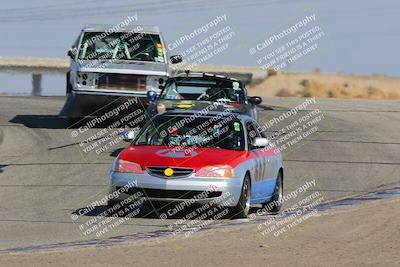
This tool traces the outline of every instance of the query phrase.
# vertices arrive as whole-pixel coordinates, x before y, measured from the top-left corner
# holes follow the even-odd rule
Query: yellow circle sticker
[[[167,176],[172,176],[174,172],[173,169],[169,168],[168,168],[164,170],[164,174]]]

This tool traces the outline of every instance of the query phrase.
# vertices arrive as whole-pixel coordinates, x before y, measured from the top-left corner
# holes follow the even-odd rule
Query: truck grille
[[[170,176],[166,176],[164,172],[168,167],[148,167],[146,168],[149,174],[155,176],[165,178],[171,178],[186,177],[192,174],[194,170],[193,169],[185,168],[174,168],[176,167],[170,168],[173,170],[173,174]]]
[[[117,74],[100,74],[98,79],[97,88],[100,89],[116,90],[137,91],[146,91],[146,76],[135,75]]]

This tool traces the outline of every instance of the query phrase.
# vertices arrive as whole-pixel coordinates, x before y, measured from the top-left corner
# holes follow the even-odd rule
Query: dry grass
[[[283,88],[279,90],[276,94],[276,96],[281,97],[289,97],[296,96],[287,89]]]
[[[275,73],[262,82],[252,87],[249,87],[249,92],[253,95],[267,96],[290,97],[294,96],[299,97],[333,98],[348,99],[360,98],[365,99],[400,99],[400,78],[394,78],[374,75],[366,77],[345,75],[326,75],[318,73],[292,74],[288,73]]]
[[[274,69],[269,69],[268,68],[267,73],[269,77],[272,76],[278,75],[278,71],[277,71]]]

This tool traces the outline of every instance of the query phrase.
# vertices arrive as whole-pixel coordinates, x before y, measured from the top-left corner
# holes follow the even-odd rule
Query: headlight
[[[163,86],[165,81],[163,76],[147,76],[146,79],[146,91],[150,91],[152,90],[158,93],[159,94],[161,92],[160,87],[162,87]]]
[[[80,86],[91,87],[95,87],[98,81],[97,80],[97,75],[96,73],[84,72],[77,72],[77,85]]]
[[[202,168],[197,172],[196,172],[195,176],[210,177],[233,178],[233,172],[232,167],[231,167],[228,165],[217,165],[215,166],[207,166]]]
[[[123,160],[119,159],[117,159],[114,165],[113,171],[115,172],[126,173],[130,173],[143,174],[144,172],[139,164]]]

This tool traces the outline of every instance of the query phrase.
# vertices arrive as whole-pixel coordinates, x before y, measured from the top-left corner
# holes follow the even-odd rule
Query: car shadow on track
[[[78,121],[71,125],[67,119],[60,117],[56,115],[17,115],[8,122],[12,123],[21,124],[29,128],[57,129],[75,129],[85,125],[90,122],[91,118],[84,118]],[[98,123],[90,123],[90,128],[106,128],[112,125],[116,122],[122,118],[120,117],[114,117],[112,118],[108,118],[106,121]],[[122,125],[118,127],[124,127],[123,123]]]
[[[64,129],[67,127],[67,123],[64,119],[54,115],[16,115],[16,116],[9,121],[9,122],[18,124],[22,124],[27,127],[30,128],[34,128],[55,129]]]
[[[180,220],[181,219],[205,220],[231,219],[234,217],[232,213],[228,213],[226,208],[221,208],[211,207],[207,209],[201,209],[202,206],[197,204],[186,207],[182,210],[176,209],[177,206],[171,203],[169,204],[154,204],[147,203],[131,208],[127,206],[117,207],[116,206],[110,207],[105,205],[92,207],[89,211],[86,206],[73,211],[71,215],[75,215],[89,217],[101,216],[106,217],[131,218],[154,219]],[[259,208],[253,206],[250,210],[249,214],[257,213]],[[201,211],[199,212],[199,207]]]
[[[260,104],[258,105],[257,106],[257,107],[263,110],[270,110],[268,111],[272,110],[276,110],[277,107],[269,106],[261,104]]]

